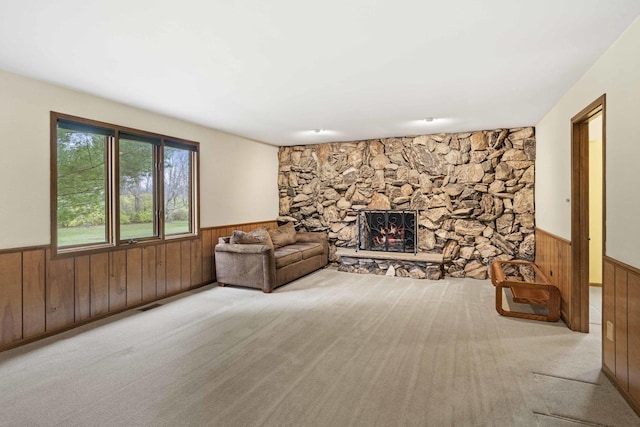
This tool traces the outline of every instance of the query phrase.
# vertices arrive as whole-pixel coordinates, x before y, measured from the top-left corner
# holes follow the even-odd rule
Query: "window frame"
[[[198,148],[186,143],[182,140],[171,138],[166,138],[163,142],[162,146],[161,164],[161,175],[157,178],[161,181],[162,201],[162,206],[159,213],[162,217],[163,225],[165,224],[164,197],[164,160],[165,162],[164,152],[166,147],[177,149],[189,150],[189,175],[191,191],[189,193],[189,207],[190,205],[189,220],[190,224],[199,224],[199,209],[194,208],[199,205],[199,153]],[[163,235],[165,240],[172,240],[184,237],[184,233],[179,233],[165,234],[166,227],[163,227]]]
[[[53,256],[57,257],[89,254],[150,244],[157,244],[170,241],[196,239],[200,234],[200,201],[199,178],[200,146],[198,142],[131,128],[51,111],[50,116],[50,202],[51,247]],[[66,246],[58,246],[58,139],[57,134],[59,121],[68,122],[79,125],[86,125],[87,129],[96,128],[113,131],[113,136],[106,136],[105,159],[105,202],[106,206],[105,221],[106,242],[77,244]],[[149,142],[153,147],[153,162],[154,232],[154,236],[122,240],[120,234],[120,161],[119,148],[121,133],[124,140],[128,136],[136,136],[145,139],[158,141],[157,144]],[[164,189],[164,150],[166,142],[171,146],[179,145],[189,150],[189,193],[190,215],[188,232],[175,234],[165,234]]]
[[[159,219],[160,203],[162,200],[160,193],[163,189],[161,180],[159,175],[163,171],[158,166],[162,158],[163,139],[140,132],[135,133],[119,130],[116,134],[116,140],[114,145],[118,160],[115,164],[116,170],[115,177],[115,181],[117,185],[117,196],[114,201],[117,218],[114,223],[117,224],[115,239],[121,245],[127,245],[149,241],[156,241],[162,238],[162,225]],[[139,138],[138,142],[145,142],[152,145],[153,191],[154,206],[153,221],[154,234],[153,236],[122,239],[121,235],[120,184],[120,139],[136,141],[135,137]],[[143,139],[147,139],[147,141],[139,141]]]

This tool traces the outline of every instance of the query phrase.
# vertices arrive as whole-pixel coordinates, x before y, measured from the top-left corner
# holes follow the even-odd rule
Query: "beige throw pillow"
[[[261,244],[266,245],[273,249],[274,245],[269,234],[265,228],[261,228],[249,232],[245,232],[238,230],[234,231],[230,239],[230,243],[235,244]]]
[[[276,229],[272,228],[267,229],[272,241],[275,248],[282,247],[296,242],[296,231],[293,223],[290,222],[286,224],[281,226]]]

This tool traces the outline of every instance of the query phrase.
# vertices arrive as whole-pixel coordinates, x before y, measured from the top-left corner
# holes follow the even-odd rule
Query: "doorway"
[[[602,214],[603,188],[603,159],[602,142],[603,138],[602,125],[602,113],[598,113],[589,122],[589,325],[602,325],[602,309],[603,257],[603,240],[602,236],[603,222]]]
[[[571,284],[569,327],[573,330],[589,333],[590,303],[590,283],[602,283],[602,258],[605,253],[605,188],[604,184],[605,168],[605,153],[606,127],[605,96],[604,94],[572,118],[571,158],[572,194],[571,213],[572,217],[571,246],[572,275]]]

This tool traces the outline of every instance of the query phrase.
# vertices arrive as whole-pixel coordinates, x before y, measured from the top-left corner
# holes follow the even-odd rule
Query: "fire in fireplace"
[[[417,249],[416,217],[417,211],[391,210],[362,210],[358,212],[358,249],[363,250],[394,252],[412,252],[416,253]]]

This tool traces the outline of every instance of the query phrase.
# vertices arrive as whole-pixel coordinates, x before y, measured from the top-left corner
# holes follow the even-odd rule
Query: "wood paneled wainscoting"
[[[602,326],[603,334],[602,338],[603,346],[603,370],[620,391],[637,413],[640,414],[640,270],[611,258],[605,256],[603,260],[603,313]]]
[[[258,222],[207,228],[202,229],[198,238],[173,242],[164,242],[94,254],[52,259],[50,246],[45,246],[0,250],[0,351],[119,312],[195,288],[215,281],[214,247],[219,237],[229,235],[236,229],[247,231],[262,227],[277,226],[275,221]]]
[[[555,235],[540,229],[536,227],[536,247],[535,262],[540,268],[549,278],[553,284],[559,288],[562,297],[561,304],[561,319],[570,327],[572,305],[571,278],[571,242]]]

